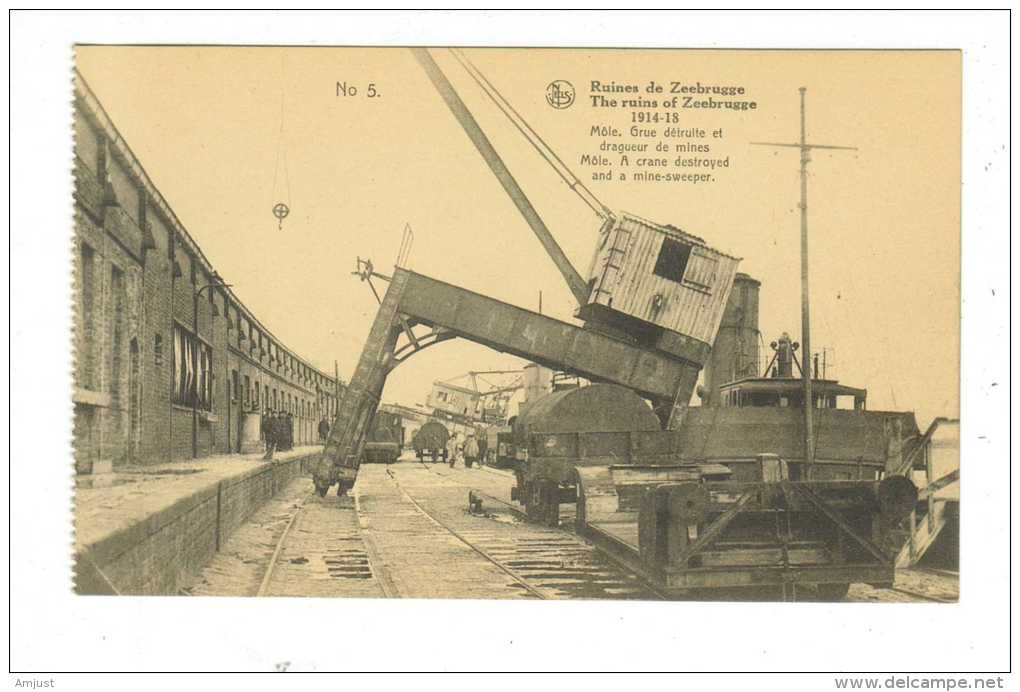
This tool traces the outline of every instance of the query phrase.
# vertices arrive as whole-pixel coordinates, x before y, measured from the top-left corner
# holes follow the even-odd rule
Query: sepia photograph
[[[960,53],[955,51],[756,51],[125,46],[80,45],[75,48],[75,579],[78,593],[227,596],[954,601],[959,597],[959,145]],[[894,91],[898,99],[863,98]]]
[[[11,238],[11,628],[24,632],[11,655],[12,686],[62,686],[40,672],[594,672],[773,673],[762,689],[939,687],[941,672],[977,675],[952,686],[1000,689],[1008,672],[1011,536],[1009,453],[1009,112],[1007,12],[953,12],[58,11],[12,13]]]

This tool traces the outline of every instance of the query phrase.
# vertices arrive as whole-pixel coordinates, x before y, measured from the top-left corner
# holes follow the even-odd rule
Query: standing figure
[[[279,442],[278,435],[278,428],[276,415],[274,411],[270,411],[263,424],[266,452],[264,456],[264,460],[269,460],[273,459],[274,452]]]
[[[478,454],[477,460],[479,465],[483,465],[487,462],[488,446],[488,441],[485,434],[477,434]]]
[[[330,428],[328,421],[324,418],[318,423],[318,434],[321,441],[325,442],[328,436]]]
[[[458,447],[458,436],[456,432],[448,437],[447,448],[449,466],[453,468],[457,457]]]
[[[469,435],[463,445],[463,451],[465,467],[470,468],[477,462],[479,455],[479,445],[474,435]]]

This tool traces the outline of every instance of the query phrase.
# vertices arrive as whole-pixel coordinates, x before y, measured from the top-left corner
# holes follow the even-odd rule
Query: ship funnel
[[[743,272],[736,274],[714,343],[709,361],[705,367],[703,405],[716,406],[721,404],[720,386],[740,378],[758,376],[759,350],[758,311],[760,282]]]

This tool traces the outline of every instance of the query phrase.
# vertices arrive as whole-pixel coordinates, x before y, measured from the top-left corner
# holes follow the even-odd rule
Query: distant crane
[[[504,408],[514,392],[523,388],[523,370],[518,369],[514,370],[503,370],[471,371],[447,380],[435,382],[434,388],[447,387],[462,390],[469,394],[475,402],[485,399],[492,398],[497,402],[494,407],[500,409],[500,417],[504,416],[505,412]],[[504,383],[494,383],[484,378],[485,375],[517,375],[517,377]],[[469,387],[458,384],[461,380],[469,380]],[[479,379],[488,389],[479,388]],[[484,407],[481,415],[484,420],[485,417]],[[466,416],[473,419],[475,416]]]

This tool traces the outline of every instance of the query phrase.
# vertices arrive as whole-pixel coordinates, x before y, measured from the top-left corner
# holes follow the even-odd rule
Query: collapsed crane
[[[576,393],[553,393],[533,406],[523,433],[524,469],[516,469],[518,498],[534,518],[558,525],[558,505],[576,501],[576,528],[606,553],[671,594],[706,588],[776,588],[789,599],[804,585],[826,600],[842,598],[851,583],[892,584],[903,521],[918,505],[917,487],[901,473],[905,416],[889,412],[818,411],[840,434],[835,444],[820,445],[826,458],[797,457],[795,440],[808,438],[811,429],[796,430],[802,414],[788,405],[740,410],[744,397],[738,396],[734,408],[702,407],[688,418],[686,410],[700,371],[709,360],[736,276],[739,261],[678,228],[656,224],[632,214],[607,210],[461,53],[453,53],[482,89],[601,219],[596,247],[586,276],[574,268],[462,100],[426,49],[412,49],[426,74],[557,267],[576,300],[580,327],[409,271],[402,264],[403,250],[390,277],[359,261],[359,276],[370,284],[376,277],[389,283],[313,478],[322,496],[336,483],[341,495],[354,485],[365,436],[389,372],[413,353],[451,338],[462,338],[601,384]],[[618,384],[651,403],[661,429],[650,421],[622,430],[548,430],[541,427],[568,398],[621,400]],[[650,416],[638,401],[633,411]],[[718,389],[714,366],[711,391]]]
[[[389,282],[351,381],[340,402],[332,430],[313,474],[316,490],[323,496],[334,483],[343,495],[356,481],[362,446],[389,372],[415,352],[451,338],[462,338],[592,381],[623,385],[650,401],[665,428],[679,428],[703,365],[707,362],[740,260],[708,246],[704,240],[672,226],[659,225],[629,213],[608,211],[553,153],[542,154],[601,219],[596,246],[586,277],[573,266],[471,113],[427,49],[411,49],[425,73],[557,267],[578,304],[577,317],[585,323],[581,327],[489,298],[468,290],[418,274],[398,265],[390,277],[375,271],[370,263],[359,263],[359,277],[370,284],[374,277]],[[472,76],[540,152],[552,152],[462,54],[455,54]]]

